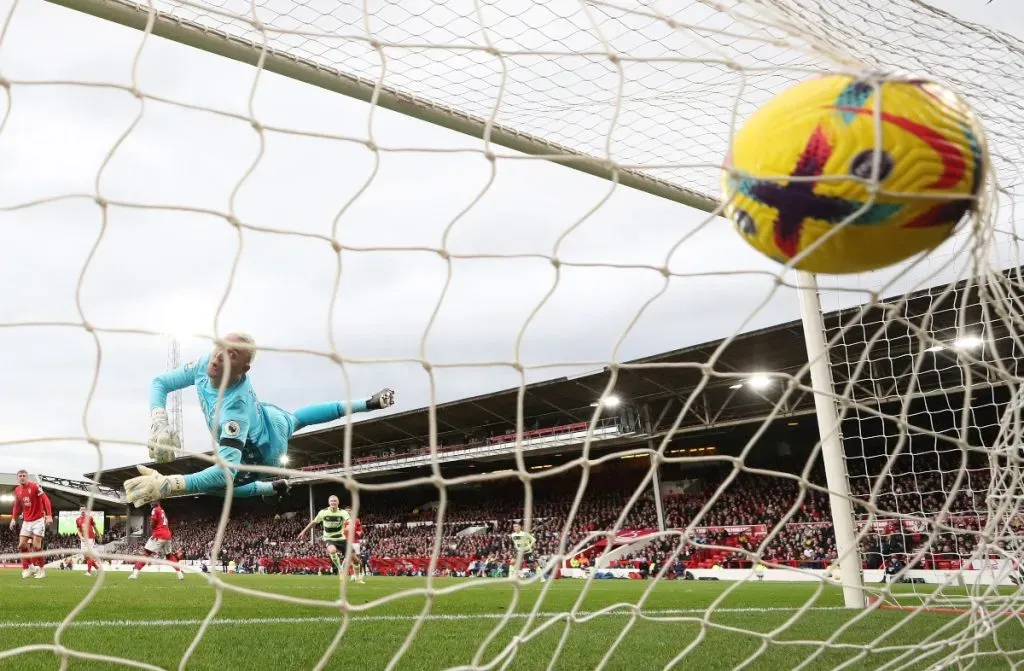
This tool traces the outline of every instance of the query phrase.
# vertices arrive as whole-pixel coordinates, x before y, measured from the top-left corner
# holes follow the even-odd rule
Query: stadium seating
[[[703,487],[690,493],[664,495],[661,502],[667,528],[680,530],[692,525],[689,542],[680,547],[679,535],[660,538],[616,560],[614,566],[656,567],[679,560],[691,568],[750,567],[752,554],[760,552],[764,560],[785,565],[823,569],[837,558],[827,496],[824,492],[800,487],[794,479],[741,474],[714,498],[728,470],[703,472]],[[590,563],[607,548],[608,538],[600,534],[617,526],[619,535],[657,532],[657,508],[649,489],[623,517],[622,512],[639,479],[623,476],[620,469],[594,473],[569,528],[565,527],[578,485],[578,474],[545,479],[534,491],[533,532],[537,539],[535,554],[544,558],[560,550]],[[441,531],[439,574],[465,573],[478,564],[504,568],[516,556],[508,535],[523,513],[521,483],[488,487],[486,500],[477,492],[452,492]],[[331,568],[319,543],[295,540],[309,515],[305,508],[273,512],[265,507],[234,511],[221,545],[220,557],[246,571],[315,572]],[[437,532],[434,521],[438,513],[429,502],[390,500],[377,506],[371,497],[360,512],[366,531],[363,543],[371,550],[374,573],[397,575],[427,571]],[[923,568],[955,566],[976,547],[970,533],[981,527],[975,510],[984,510],[985,472],[970,471],[972,491],[955,497],[948,522],[959,532],[943,534],[920,562]],[[219,519],[218,499],[171,501],[168,506],[181,559],[208,559]],[[893,484],[880,507],[918,514],[939,511],[952,475],[938,470],[932,472],[892,475]],[[875,521],[863,545],[865,565],[878,564],[889,556],[910,554],[921,544],[923,529],[892,519]],[[16,552],[17,534],[0,528],[0,552]],[[49,537],[47,548],[75,548],[76,536]],[[866,478],[852,474],[854,494],[867,498]],[[120,546],[120,553],[137,553],[146,539],[136,538]],[[107,541],[124,533],[111,528]]]

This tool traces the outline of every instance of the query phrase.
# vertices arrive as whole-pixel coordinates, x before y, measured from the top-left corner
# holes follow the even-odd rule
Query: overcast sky
[[[324,239],[245,231],[237,271],[238,233],[223,217],[181,210],[111,207],[87,273],[79,277],[104,223],[99,206],[87,199],[66,199],[0,213],[0,323],[0,358],[0,473],[19,469],[77,478],[96,467],[96,454],[83,441],[87,392],[98,369],[96,388],[85,419],[91,436],[143,442],[148,428],[148,386],[167,363],[167,337],[100,334],[101,364],[91,335],[82,329],[25,324],[80,321],[76,297],[87,320],[96,326],[211,335],[220,301],[219,331],[248,330],[261,345],[306,350],[309,354],[260,353],[251,376],[260,398],[291,409],[304,404],[371,394],[386,385],[398,390],[398,412],[427,404],[431,379],[417,361],[339,366],[323,356],[334,343],[342,356],[355,359],[426,359],[435,364],[506,362],[563,367],[530,371],[530,380],[593,369],[599,362],[647,355],[797,318],[799,309],[792,289],[772,293],[775,265],[749,249],[725,223],[683,206],[623,187],[609,195],[609,182],[541,161],[499,159],[495,173],[480,153],[381,152],[379,158],[359,144],[308,136],[312,131],[367,139],[369,105],[264,72],[252,102],[259,122],[308,134],[256,133],[247,122],[146,100],[139,124],[115,151],[114,145],[140,112],[138,99],[115,88],[17,83],[11,88],[0,138],[0,206],[6,208],[60,195],[93,193],[106,158],[99,189],[111,201],[229,211],[249,225],[328,236],[341,207],[359,194],[338,222],[338,240],[355,247],[440,247],[447,228],[446,250],[482,258],[446,261],[430,251],[345,252],[331,332],[328,325],[338,258]],[[626,69],[625,101],[613,144],[620,161],[678,164],[660,175],[712,190],[730,111],[712,105],[735,94],[691,63],[677,73]],[[20,0],[0,50],[0,72],[11,81],[129,82],[141,33],[37,0]],[[613,105],[617,73],[602,63],[603,75],[583,76],[594,63],[551,70],[555,57],[512,62],[500,121],[546,131],[557,141],[601,151]],[[139,60],[138,87],[147,94],[245,115],[253,87],[253,68],[152,37]],[[443,51],[399,54],[388,64],[396,82],[423,88],[445,79],[451,100],[486,115],[498,94],[492,78],[476,86],[474,57]],[[373,140],[385,148],[481,149],[478,140],[379,109],[373,115]],[[508,365],[435,369],[434,390],[438,402],[514,386],[519,377]],[[946,1],[934,3],[969,19],[1024,36],[1024,21],[1008,0],[988,4]],[[375,54],[358,44],[288,35],[281,42],[310,55],[329,42],[333,61],[372,73]],[[184,395],[186,446],[198,452],[210,442],[193,392]],[[718,275],[674,278],[624,339],[626,327],[665,283],[658,271],[612,266],[667,263],[674,273]],[[559,243],[558,258],[597,266],[556,271],[547,259],[495,258],[517,254],[551,255],[557,239],[600,203],[598,209]],[[106,467],[144,461],[145,448],[104,445]],[[670,77],[695,77],[671,102],[646,100],[644,87],[667,87]],[[550,22],[553,32],[576,21],[585,40],[559,42],[573,49],[600,47],[584,16]],[[438,42],[469,41],[471,32],[455,21],[427,33]],[[648,42],[625,30],[615,38],[644,56],[673,34]],[[562,90],[594,101],[557,110],[541,102]],[[843,287],[878,288],[893,272],[842,279]],[[897,288],[942,268],[951,243]],[[207,341],[184,338],[182,358],[193,359],[210,349]],[[296,28],[309,17],[275,17],[281,27]],[[420,30],[414,18],[391,18],[408,31]],[[554,286],[555,290],[527,326],[527,320]],[[830,308],[855,298],[827,298]],[[481,192],[480,201],[448,228]],[[524,37],[517,48],[539,48]],[[0,0],[5,17],[12,2]]]

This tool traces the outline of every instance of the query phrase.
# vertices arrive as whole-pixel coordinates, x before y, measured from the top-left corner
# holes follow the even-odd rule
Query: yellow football
[[[722,171],[725,213],[751,246],[783,264],[802,254],[793,267],[811,272],[835,274],[864,272],[889,266],[942,244],[976,203],[986,163],[979,122],[969,107],[949,91],[933,83],[918,81],[874,82],[836,75],[813,78],[788,88],[750,115],[734,137]]]

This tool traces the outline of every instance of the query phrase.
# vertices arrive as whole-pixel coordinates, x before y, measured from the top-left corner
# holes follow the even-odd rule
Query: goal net
[[[272,566],[311,571],[293,537],[332,492],[363,519],[379,582],[263,582],[210,570],[188,572],[189,591],[118,591],[115,571],[53,600],[52,615],[36,621],[28,606],[7,615],[0,660],[107,662],[140,668],[232,667],[243,654],[252,668],[848,668],[1003,668],[1021,661],[1021,411],[1018,333],[1022,310],[1015,197],[1021,186],[1021,38],[912,0],[488,1],[10,0],[0,35],[0,151],[11,183],[0,199],[11,299],[0,299],[5,350],[25,392],[0,413],[2,455],[37,448],[40,473],[71,455],[87,455],[101,484],[106,469],[145,461],[146,383],[162,364],[156,336],[182,332],[207,348],[237,323],[255,334],[260,352],[253,371],[261,401],[361,399],[387,384],[398,391],[398,411],[428,407],[417,428],[398,420],[371,438],[354,416],[337,433],[310,436],[313,457],[240,471],[291,479],[292,495],[272,515],[236,498],[215,499],[216,519],[192,520],[184,498],[169,506],[196,558],[273,556]],[[990,162],[977,212],[937,251],[881,272],[812,279],[754,254],[719,214],[722,165],[736,127],[771,97],[795,82],[826,72],[912,76],[941,82],[967,99],[984,128]],[[187,455],[202,467],[214,460],[198,407],[185,395]],[[558,378],[577,391],[560,396],[529,385]],[[135,561],[127,541],[101,553],[108,561]],[[516,388],[507,406],[490,405],[477,395]],[[0,563],[19,560],[12,535],[0,547]],[[535,546],[513,544],[513,523],[535,536]],[[64,407],[33,425],[31,407]],[[51,561],[78,552],[58,544],[45,551]],[[127,644],[116,628],[149,625]]]

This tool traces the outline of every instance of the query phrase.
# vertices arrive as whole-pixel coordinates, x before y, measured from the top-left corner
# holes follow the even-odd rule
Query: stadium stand
[[[793,479],[740,474],[707,511],[702,509],[731,471],[719,465],[690,471],[692,492],[663,494],[661,501],[666,528],[682,529],[697,520],[689,541],[681,546],[677,538],[662,538],[613,560],[608,567],[634,567],[642,577],[668,564],[670,576],[690,568],[750,568],[749,554],[768,538],[764,557],[767,562],[804,568],[826,568],[837,558],[827,497],[820,491],[801,491]],[[489,487],[486,498],[475,488],[453,488],[442,526],[437,574],[504,575],[516,556],[508,537],[513,523],[522,519],[522,485],[516,482]],[[608,538],[591,536],[619,526],[613,545],[621,546],[658,529],[657,507],[650,486],[619,522],[619,517],[647,469],[644,464],[631,465],[628,460],[594,467],[562,548],[571,555],[564,566],[590,565],[607,546]],[[302,506],[291,500],[277,510],[260,503],[234,506],[218,559],[241,572],[319,573],[331,570],[320,543],[295,540],[307,518]],[[376,575],[419,575],[427,571],[437,532],[429,489],[380,498],[364,497],[365,509],[359,512],[366,527],[364,543],[372,554],[371,567]],[[538,541],[535,552],[542,561],[556,552],[579,484],[580,473],[572,471],[545,479],[534,494],[533,529]],[[186,560],[208,560],[219,517],[216,499],[186,499],[170,502],[166,508],[174,523],[177,557]],[[882,557],[906,556],[921,536],[902,528],[895,520],[887,520],[864,539],[865,568],[877,568]],[[970,531],[978,529],[978,518],[960,514],[957,523],[965,533],[950,533],[922,561],[922,567],[950,567],[973,552]],[[928,480],[921,488],[905,490],[917,497],[912,507],[939,505],[939,497],[926,495]],[[13,532],[0,531],[0,551],[11,551],[17,542]],[[140,536],[121,546],[119,553],[134,554],[146,540]],[[75,547],[74,536],[52,538],[50,547]],[[114,528],[105,537],[116,537],[124,531]]]

